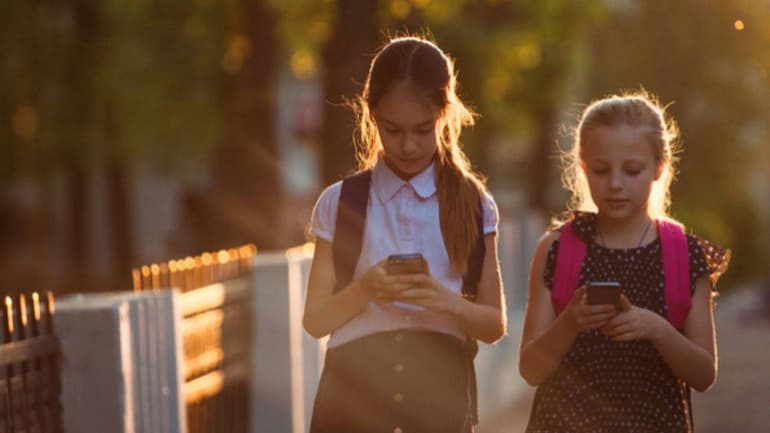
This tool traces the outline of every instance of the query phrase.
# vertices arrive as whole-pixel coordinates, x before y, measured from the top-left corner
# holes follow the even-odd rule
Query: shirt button
[[[396,373],[400,373],[404,371],[404,365],[400,363],[398,363],[394,365],[394,370]]]
[[[393,433],[403,433],[403,429],[399,427],[396,427],[393,431]]]
[[[397,393],[393,395],[393,400],[397,403],[398,403],[402,402],[404,398],[403,394],[399,393]]]

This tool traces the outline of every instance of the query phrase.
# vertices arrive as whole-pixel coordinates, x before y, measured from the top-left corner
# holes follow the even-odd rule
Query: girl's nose
[[[408,155],[414,153],[417,149],[417,141],[415,135],[411,133],[406,133],[404,139],[402,149],[403,153]]]
[[[618,170],[613,170],[612,172],[611,170],[610,181],[610,188],[615,189],[621,189],[623,185],[622,182],[622,175],[620,171]]]

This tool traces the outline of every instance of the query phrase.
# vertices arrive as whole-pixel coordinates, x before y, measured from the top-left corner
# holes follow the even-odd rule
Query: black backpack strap
[[[462,295],[468,300],[475,301],[477,293],[478,284],[480,280],[486,251],[484,236],[483,217],[483,204],[481,192],[479,192],[478,203],[478,212],[476,218],[478,233],[475,245],[468,259],[467,272],[463,279]],[[466,335],[465,349],[468,366],[471,397],[471,407],[472,425],[478,425],[477,382],[474,360],[478,351],[478,344],[476,339]]]
[[[372,170],[365,170],[343,178],[337,213],[334,238],[332,244],[332,249],[336,280],[334,292],[340,291],[352,281],[354,271],[361,251],[363,235],[369,196],[369,188],[372,174]]]

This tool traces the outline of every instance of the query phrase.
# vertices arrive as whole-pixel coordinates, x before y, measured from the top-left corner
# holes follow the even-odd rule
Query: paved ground
[[[693,393],[693,402],[696,433],[725,433],[730,432],[753,433],[770,433],[770,318],[762,316],[759,309],[762,305],[759,289],[744,289],[718,299],[718,306],[716,315],[719,352],[719,377],[715,386],[706,393]],[[515,397],[503,410],[494,415],[486,417],[478,429],[478,433],[515,433],[524,431],[531,406],[533,390],[528,388]]]

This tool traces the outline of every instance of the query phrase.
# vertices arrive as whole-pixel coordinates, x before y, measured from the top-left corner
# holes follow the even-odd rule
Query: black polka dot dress
[[[555,373],[537,390],[527,431],[531,433],[566,433],[653,432],[657,433],[692,432],[689,387],[675,376],[652,345],[646,341],[614,342],[595,330],[581,333]],[[594,242],[596,215],[588,213],[575,213],[573,231],[588,244],[586,259],[580,273],[580,285],[593,281],[620,281],[623,291],[633,305],[648,309],[666,317],[667,307],[664,298],[664,282],[660,239],[633,249],[608,249]],[[704,240],[688,234],[692,294],[698,277],[709,275],[713,285],[727,267],[729,252],[716,247]],[[544,273],[545,283],[551,288],[553,282],[558,244],[557,240],[550,249]]]

